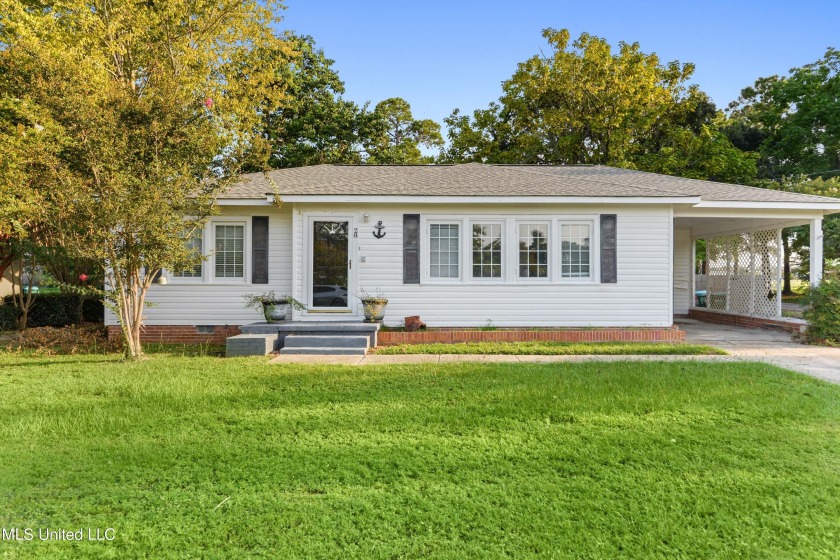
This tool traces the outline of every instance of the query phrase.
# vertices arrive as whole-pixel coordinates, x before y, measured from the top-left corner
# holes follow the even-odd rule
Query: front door
[[[349,310],[350,265],[350,221],[311,220],[311,265],[310,308],[314,310]]]

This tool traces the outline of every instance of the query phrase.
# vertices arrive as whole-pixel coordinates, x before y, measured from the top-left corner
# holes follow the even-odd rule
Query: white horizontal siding
[[[673,298],[674,314],[688,314],[689,306],[691,299],[691,269],[692,265],[691,260],[692,256],[691,243],[691,233],[690,229],[674,229],[674,291]]]
[[[290,294],[292,286],[291,255],[292,251],[291,232],[291,208],[285,205],[281,210],[274,207],[222,207],[221,215],[213,218],[220,220],[228,218],[234,219],[253,216],[269,216],[269,284],[224,283],[215,281],[195,283],[184,283],[172,278],[167,285],[152,285],[146,300],[153,305],[145,310],[145,323],[151,325],[240,325],[261,320],[261,313],[244,307],[243,294],[273,290],[279,295]],[[106,314],[106,324],[117,324],[116,319],[110,312]],[[212,261],[204,261],[205,273],[211,272]],[[251,237],[250,225],[246,230],[246,236]]]
[[[482,326],[490,320],[497,326],[667,326],[671,325],[670,238],[669,208],[645,207],[587,207],[515,206],[499,208],[460,205],[447,208],[394,205],[328,207],[296,204],[295,212],[301,212],[300,225],[308,212],[332,211],[356,216],[359,235],[355,242],[354,259],[355,293],[361,288],[368,292],[382,291],[389,300],[385,318],[385,324],[400,326],[405,316],[418,315],[430,326]],[[454,218],[484,216],[489,220],[496,216],[591,216],[603,213],[618,214],[617,256],[618,260],[618,284],[525,282],[514,277],[508,282],[477,282],[433,283],[426,281],[419,285],[402,284],[402,217],[404,213],[419,213],[424,217]],[[303,271],[304,257],[301,250],[295,267],[300,275],[295,296],[303,300],[307,297]],[[373,226],[381,219],[387,235],[380,240],[373,237]],[[306,314],[298,318],[348,319],[347,316]],[[558,247],[552,247],[553,263],[559,260]],[[305,233],[302,224],[296,231],[296,238],[300,240]],[[428,240],[423,227],[421,255]],[[369,222],[362,223],[364,213],[369,214]],[[427,266],[426,258],[421,256],[421,267]],[[507,254],[506,259],[519,257]],[[506,230],[505,235],[516,234]]]
[[[454,205],[444,208],[438,205],[354,204],[334,205],[286,204],[280,209],[260,207],[238,207],[225,209],[224,216],[270,215],[269,285],[170,284],[152,287],[148,300],[157,304],[146,311],[146,323],[160,325],[238,325],[260,320],[258,312],[244,308],[242,294],[272,289],[279,294],[291,293],[305,303],[308,297],[304,235],[308,213],[352,215],[359,235],[351,243],[352,270],[350,292],[354,294],[361,288],[369,292],[382,291],[389,300],[384,323],[398,327],[406,316],[418,315],[430,326],[484,326],[490,319],[495,326],[665,326],[671,325],[671,247],[669,208],[652,206],[573,206],[525,205],[506,206]],[[618,214],[617,247],[618,280],[616,284],[522,281],[511,274],[510,281],[402,284],[402,222],[405,213],[454,219],[483,216],[487,219],[511,216],[537,220],[553,216],[594,217],[602,213]],[[351,296],[352,314],[295,314],[295,319],[318,320],[358,320],[361,312],[357,299]],[[386,234],[381,240],[373,237],[374,225],[381,220]],[[556,244],[551,248],[553,265],[560,260]],[[428,241],[423,228],[421,255]],[[363,222],[364,213],[369,215],[368,223]],[[421,256],[421,267],[429,265]],[[505,230],[506,237],[517,232]],[[508,261],[518,255],[506,255]]]

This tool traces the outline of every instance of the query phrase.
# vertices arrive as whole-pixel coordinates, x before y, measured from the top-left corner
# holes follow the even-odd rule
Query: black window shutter
[[[419,248],[420,234],[420,214],[403,214],[403,284],[420,284],[420,263]]]
[[[601,246],[600,255],[600,267],[601,283],[617,283],[617,253],[616,249],[617,227],[617,216],[614,214],[602,214],[600,217],[600,242]]]
[[[269,217],[252,217],[252,284],[268,284],[268,228]]]

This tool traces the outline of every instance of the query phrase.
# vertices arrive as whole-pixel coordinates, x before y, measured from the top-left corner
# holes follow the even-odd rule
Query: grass
[[[710,346],[695,344],[647,343],[633,342],[584,343],[548,342],[480,342],[441,344],[411,344],[379,347],[375,350],[375,354],[488,354],[533,355],[725,355],[725,351]]]
[[[13,558],[469,558],[840,558],[840,387],[766,365],[729,363],[436,364],[358,368],[268,364],[261,358],[176,357],[159,354],[139,363],[126,363],[109,356],[45,357],[0,354],[0,527],[115,528],[114,542],[0,542],[0,557]]]

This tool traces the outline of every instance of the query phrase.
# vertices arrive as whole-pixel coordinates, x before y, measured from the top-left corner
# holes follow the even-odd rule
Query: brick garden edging
[[[690,308],[687,316],[690,318],[712,323],[756,328],[763,327],[767,327],[780,328],[792,333],[797,334],[803,333],[808,324],[804,320],[792,318],[784,319],[775,319],[754,317],[719,311],[713,311],[704,309]]]
[[[213,326],[213,333],[198,333],[197,326],[146,325],[141,332],[141,341],[145,343],[207,344],[224,345],[228,337],[240,334],[239,326],[229,326],[217,325]],[[120,337],[122,330],[120,326],[111,325],[107,327],[108,339],[113,340]]]
[[[540,341],[567,342],[685,342],[685,332],[675,326],[670,328],[608,328],[541,330],[536,331],[526,330],[501,330],[491,331],[469,330],[431,330],[411,332],[391,331],[379,331],[377,346],[389,346],[405,344],[457,343],[472,342],[517,342]]]

